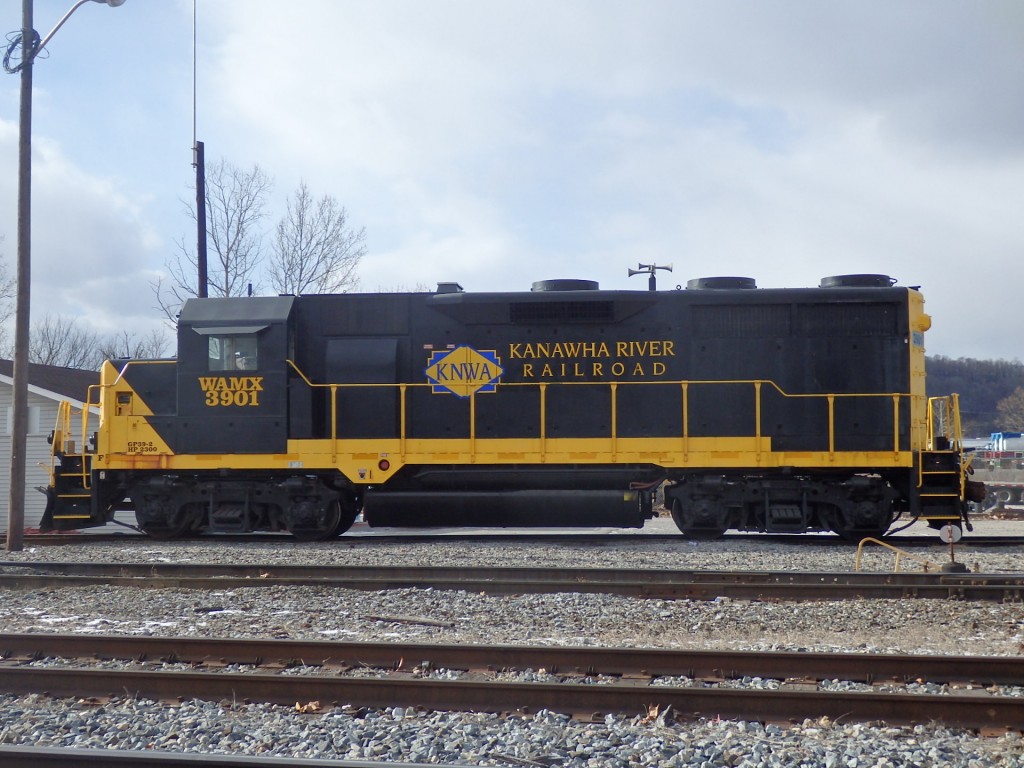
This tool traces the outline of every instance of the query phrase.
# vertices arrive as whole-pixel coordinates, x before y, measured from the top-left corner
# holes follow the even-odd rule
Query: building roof
[[[82,402],[86,402],[89,386],[99,384],[100,376],[99,371],[93,371],[29,363],[28,373],[29,387],[44,395],[49,394]],[[0,358],[0,381],[11,385],[13,379],[13,361]]]

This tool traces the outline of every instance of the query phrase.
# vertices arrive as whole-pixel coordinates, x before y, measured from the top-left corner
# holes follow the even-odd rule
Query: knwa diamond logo
[[[466,398],[475,393],[494,392],[503,370],[495,350],[476,350],[468,346],[459,346],[454,349],[434,351],[428,360],[425,375],[432,386],[432,393],[450,393],[462,398]]]

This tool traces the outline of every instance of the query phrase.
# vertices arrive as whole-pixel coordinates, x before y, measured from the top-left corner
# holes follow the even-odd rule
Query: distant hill
[[[1009,395],[1018,387],[1024,386],[1024,363],[1017,361],[995,360],[979,360],[967,358],[951,359],[940,355],[926,359],[927,379],[927,395],[938,396],[957,392],[960,396],[960,407],[965,437],[981,437],[1003,429],[996,408],[998,402]]]

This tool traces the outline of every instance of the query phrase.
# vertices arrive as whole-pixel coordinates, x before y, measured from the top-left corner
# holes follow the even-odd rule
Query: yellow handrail
[[[91,488],[90,475],[90,467],[87,459],[90,409],[100,405],[100,401],[93,402],[93,395],[100,391],[100,385],[89,385],[86,400],[82,403],[81,413],[82,417],[80,439],[77,445],[72,438],[72,403],[66,400],[59,402],[51,446],[50,476],[49,483],[51,487],[55,485],[55,473],[58,454],[62,456],[77,456],[81,458],[79,471],[73,474],[80,474],[82,488],[87,489]]]
[[[962,425],[961,425],[958,394],[955,393],[947,396],[929,397],[927,403],[927,440],[929,448],[936,449],[938,438],[944,438],[950,449],[959,450],[962,444]]]
[[[70,431],[71,413],[71,403],[64,400],[59,402],[55,422],[51,444],[51,455],[49,483],[52,488],[55,484],[55,473],[57,454],[66,452],[66,440]]]
[[[932,397],[928,399],[926,420],[927,432],[927,447],[932,450],[944,450],[960,452],[959,489],[961,499],[965,495],[967,478],[971,471],[970,466],[974,456],[962,451],[963,439],[958,393],[945,396]],[[919,465],[918,488],[923,485],[923,466]]]
[[[539,432],[543,454],[547,436],[546,426],[548,410],[547,390],[552,386],[587,387],[608,387],[611,395],[610,449],[614,454],[620,432],[618,398],[620,388],[636,386],[676,386],[680,388],[682,414],[682,448],[684,453],[688,451],[690,434],[690,388],[701,386],[747,385],[751,387],[754,400],[754,423],[751,430],[752,437],[759,438],[763,435],[763,406],[765,389],[773,390],[784,398],[818,400],[827,403],[828,452],[836,453],[836,402],[840,400],[889,398],[893,401],[891,432],[894,453],[900,453],[900,405],[906,401],[914,402],[912,394],[893,392],[856,393],[788,393],[770,379],[735,380],[579,381],[502,382],[501,387],[537,387],[540,393]],[[400,415],[398,436],[403,446],[408,438],[408,394],[410,390],[435,386],[431,382],[381,383],[321,383],[312,381],[294,361],[288,360],[289,365],[306,385],[312,388],[330,390],[332,423],[330,430],[332,445],[337,443],[337,400],[343,391],[355,389],[392,389],[398,391]],[[476,430],[475,398],[471,395],[468,399],[470,407],[469,426],[471,452],[475,444]],[[906,450],[912,450],[918,447],[910,445]],[[761,452],[759,440],[756,451]]]

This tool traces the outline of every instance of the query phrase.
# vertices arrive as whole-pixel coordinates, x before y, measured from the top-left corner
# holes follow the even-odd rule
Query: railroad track
[[[901,656],[850,654],[772,653],[552,647],[350,643],[81,635],[1,634],[0,690],[13,694],[44,693],[51,696],[101,699],[127,695],[158,700],[192,699],[254,701],[312,708],[342,706],[351,708],[395,706],[495,712],[553,710],[590,718],[609,713],[642,714],[669,708],[681,718],[719,717],[780,722],[824,717],[861,721],[881,720],[894,724],[939,722],[965,728],[1021,729],[1024,724],[1024,696],[993,694],[1003,686],[1024,684],[1024,659],[1019,657]],[[145,668],[27,665],[48,658],[145,661]],[[817,682],[836,678],[875,685],[871,691],[819,691]],[[949,695],[909,693],[901,684],[920,681],[949,684]],[[558,682],[509,682],[509,670],[544,670]],[[781,681],[772,689],[731,686],[728,681],[747,676]],[[460,670],[458,679],[437,679],[434,670]],[[251,665],[256,671],[219,671],[229,664]]]
[[[682,544],[688,542],[679,533],[627,533],[599,532],[559,533],[526,531],[517,533],[464,533],[456,531],[441,531],[429,533],[401,533],[399,529],[377,529],[361,528],[356,535],[346,535],[330,544],[349,544],[357,541],[361,546],[373,543],[392,544],[418,544],[435,542],[439,540],[487,543],[544,543],[565,545],[590,545],[603,546],[626,543],[640,545],[654,542]],[[128,531],[113,533],[29,534],[23,537],[24,546],[85,545],[103,543],[154,543],[153,539],[140,532]],[[855,548],[858,544],[830,534],[762,534],[728,533],[719,540],[723,542],[746,541],[791,545],[795,547],[816,546]],[[181,542],[242,543],[275,542],[294,544],[296,540],[289,534],[260,533],[256,534],[211,534]],[[960,546],[984,548],[1024,546],[1024,536],[988,536],[967,534]],[[890,537],[890,543],[901,548],[938,548],[942,546],[936,534]]]
[[[600,593],[649,598],[710,600],[719,597],[767,600],[813,600],[922,598],[1009,602],[1024,601],[1024,573],[961,574],[955,573],[868,573],[788,571],[708,571],[659,569],[431,567],[259,565],[234,565],[179,563],[87,563],[0,561],[0,588],[60,588],[72,586],[103,585],[155,588],[255,588],[269,586],[314,586],[378,591],[402,588],[426,588],[505,594],[551,593],[555,592]]]

